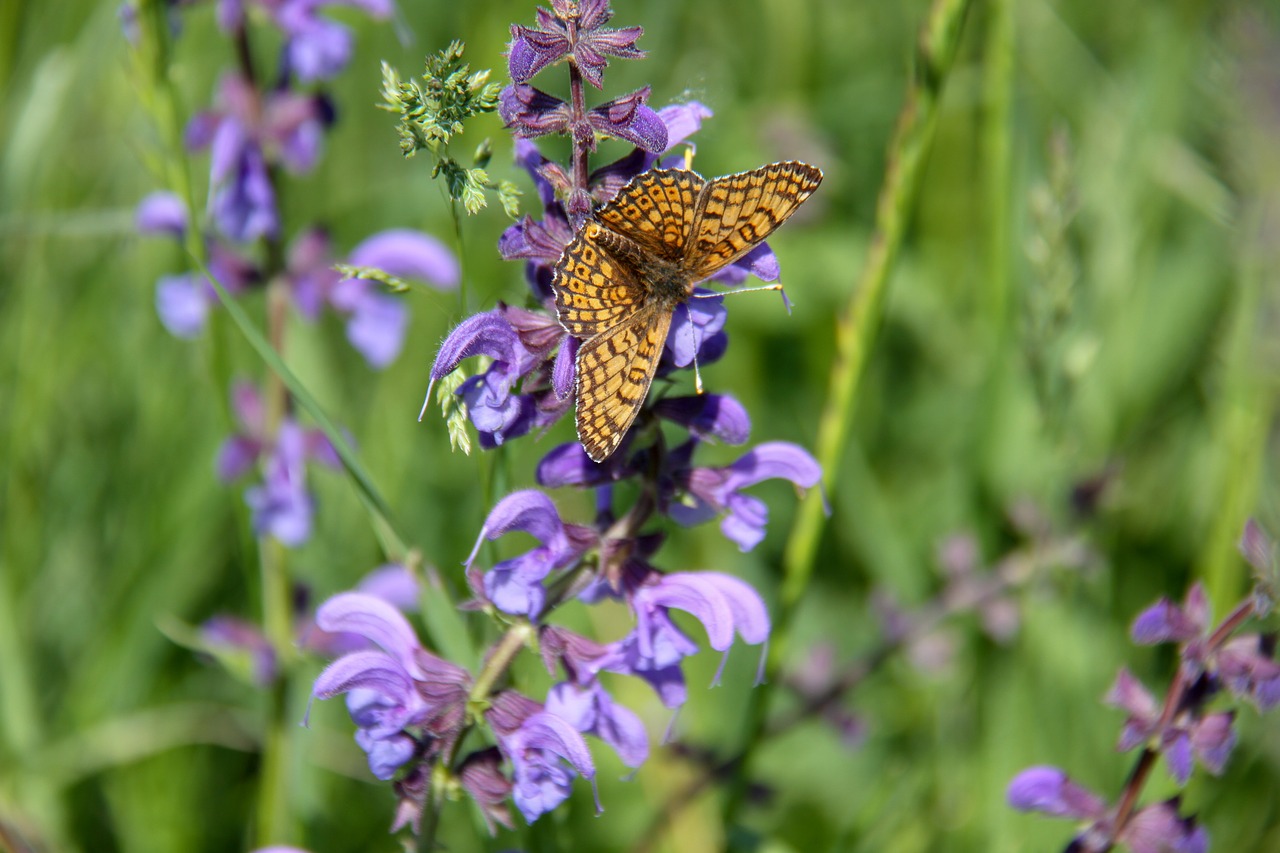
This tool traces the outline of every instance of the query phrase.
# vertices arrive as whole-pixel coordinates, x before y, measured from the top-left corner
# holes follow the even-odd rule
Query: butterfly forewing
[[[698,209],[684,261],[693,281],[701,280],[717,272],[755,247],[788,218],[816,190],[822,179],[821,170],[807,164],[792,161],[773,164],[751,171],[716,179],[706,184],[698,201]]]
[[[666,260],[677,261],[684,257],[687,238],[692,230],[697,205],[705,183],[702,178],[693,172],[676,170],[658,170],[648,173],[624,187],[612,201],[597,213],[598,220],[611,230],[633,241],[642,248]]]
[[[645,289],[628,263],[617,258],[601,244],[601,226],[589,221],[569,243],[554,270],[552,281],[558,317],[562,326],[576,337],[588,338],[607,330],[637,311],[644,303]]]

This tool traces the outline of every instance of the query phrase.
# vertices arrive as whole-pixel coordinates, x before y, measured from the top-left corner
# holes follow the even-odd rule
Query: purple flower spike
[[[349,255],[349,263],[356,266],[376,267],[397,277],[423,280],[444,291],[457,289],[461,276],[460,266],[454,254],[440,241],[422,232],[409,229],[392,229],[373,235],[356,246]]]
[[[616,704],[605,690],[596,682],[585,688],[567,682],[556,685],[549,692],[546,705],[547,711],[566,720],[579,732],[596,736],[614,748],[625,765],[634,768],[641,766],[649,755],[648,738],[643,724],[638,716],[623,706]]]
[[[1011,782],[1007,790],[1007,799],[1012,807],[1021,811],[1036,811],[1053,816],[1080,819],[1098,819],[1105,813],[1106,805],[1100,798],[1075,783],[1060,769],[1050,766],[1035,766],[1022,771]]]
[[[724,512],[721,528],[726,537],[738,544],[743,552],[749,551],[763,539],[769,509],[762,501],[741,493],[741,489],[770,478],[788,479],[802,489],[817,485],[821,477],[821,468],[810,454],[797,446],[782,442],[769,442],[758,446],[726,468],[694,468],[683,475],[684,492],[694,501],[692,506],[673,501],[669,508],[670,515],[681,524],[692,525]]]

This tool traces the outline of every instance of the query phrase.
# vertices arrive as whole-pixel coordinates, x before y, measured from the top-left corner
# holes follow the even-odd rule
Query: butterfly
[[[615,197],[583,223],[554,266],[552,282],[558,318],[568,333],[581,340],[575,362],[576,427],[579,441],[590,458],[603,463],[617,448],[636,417],[654,378],[676,308],[692,295],[694,286],[752,250],[780,225],[818,188],[823,176],[819,168],[791,160],[707,181],[692,171],[669,169],[644,172],[629,182]]]

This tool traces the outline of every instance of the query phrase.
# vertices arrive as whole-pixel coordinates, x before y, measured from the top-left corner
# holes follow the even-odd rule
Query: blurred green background
[[[731,831],[721,825],[718,788],[688,801],[669,830],[649,834],[664,802],[698,772],[697,749],[728,757],[740,746],[756,651],[735,648],[722,688],[706,690],[717,662],[710,652],[693,659],[676,751],[660,749],[634,779],[597,743],[603,816],[593,817],[587,787],[531,831],[485,838],[465,803],[447,811],[443,839],[450,849],[711,850],[732,840],[764,850],[1059,850],[1071,836],[1067,823],[1013,813],[1003,801],[1008,779],[1028,764],[1055,763],[1107,797],[1118,792],[1133,758],[1113,751],[1123,715],[1098,703],[1122,663],[1162,692],[1175,663],[1168,651],[1133,648],[1127,626],[1143,606],[1203,578],[1219,616],[1247,589],[1248,573],[1233,546],[1247,516],[1280,530],[1272,436],[1280,201],[1280,37],[1275,9],[1243,2],[973,2],[937,114],[936,135],[891,284],[842,466],[824,479],[833,509],[789,650],[797,665],[822,646],[846,666],[880,643],[873,591],[917,607],[944,588],[935,551],[950,534],[972,534],[986,563],[1078,540],[1098,555],[1086,571],[1039,571],[1015,592],[1022,626],[1007,642],[992,641],[972,614],[944,621],[931,655],[891,655],[842,702],[865,726],[856,746],[812,720],[764,744],[752,780],[762,787]],[[224,316],[195,344],[168,336],[154,314],[155,278],[187,269],[176,246],[134,236],[133,205],[161,184],[160,142],[112,2],[0,3],[0,848],[20,837],[37,850],[243,850],[251,847],[263,696],[165,636],[223,611],[257,619],[258,583],[241,491],[215,482],[212,457],[229,428],[209,339],[220,334],[240,377],[265,373]],[[821,191],[772,241],[796,308],[789,318],[769,296],[731,302],[729,355],[703,371],[709,389],[735,393],[753,415],[753,441],[790,440],[812,448],[832,364],[835,318],[851,297],[870,237],[892,129],[915,74],[915,43],[929,6],[920,0],[615,2],[617,25],[643,24],[649,61],[612,63],[607,93],[652,85],[652,105],[696,98],[717,112],[697,137],[697,169],[711,176],[796,157],[827,172]],[[417,74],[424,55],[462,37],[472,64],[502,76],[509,23],[532,23],[533,5],[513,1],[403,2],[395,25],[337,12],[357,33],[357,53],[332,90],[340,117],[318,169],[283,185],[286,222],[326,224],[341,252],[383,227],[420,227],[451,241],[452,225],[426,159],[402,160],[391,117],[377,109],[380,59]],[[461,315],[456,296],[414,290],[409,345],[391,369],[373,374],[346,343],[337,320],[291,326],[287,361],[357,442],[362,457],[414,544],[455,583],[487,509],[475,485],[482,461],[450,452],[442,423],[415,420],[437,344]],[[291,757],[297,841],[313,850],[394,850],[391,791],[369,777],[341,702],[318,704]],[[1197,771],[1183,803],[1206,824],[1215,850],[1280,850],[1280,739],[1274,724],[1243,708],[1240,745],[1220,780]],[[316,600],[348,587],[382,561],[366,516],[344,476],[319,471],[316,535],[289,562]],[[796,496],[776,481],[754,489],[772,508],[768,539],[744,556],[712,526],[673,530],[658,562],[666,569],[718,569],[751,579],[773,606]],[[206,3],[184,12],[171,75],[188,113],[204,106],[232,55]],[[465,222],[466,271],[478,305],[523,299],[522,270],[499,259],[493,245],[508,220],[494,208]],[[519,440],[502,461],[507,488],[527,487],[540,454],[573,434],[567,420],[539,440]],[[493,175],[525,182],[495,117],[468,129],[461,148],[494,137]],[[645,687],[613,682],[659,740],[668,718]],[[623,617],[567,608],[564,619],[612,640]],[[294,685],[298,720],[319,661],[307,662]],[[1174,792],[1161,769],[1145,794],[1151,802]],[[532,664],[521,671],[533,694],[546,679]],[[588,512],[581,497],[564,495],[565,514]],[[265,62],[277,47],[265,33],[256,43]],[[208,158],[197,157],[191,171],[204,186]],[[719,446],[707,458],[728,462],[739,451]]]

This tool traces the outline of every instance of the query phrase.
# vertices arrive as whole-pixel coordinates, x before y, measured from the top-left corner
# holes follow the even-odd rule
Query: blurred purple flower
[[[1117,836],[1117,840],[1127,845],[1133,853],[1208,853],[1208,836],[1204,829],[1197,824],[1193,818],[1182,818],[1178,812],[1178,799],[1148,806],[1136,812],[1121,832]]]
[[[1106,803],[1101,798],[1076,784],[1060,769],[1050,766],[1035,766],[1022,771],[1010,783],[1007,790],[1007,799],[1012,807],[1021,811],[1036,811],[1053,816],[1080,819],[1100,819],[1106,812]]]
[[[1131,631],[1132,638],[1136,643],[1144,645],[1171,642],[1185,642],[1199,637],[1207,626],[1210,614],[1207,600],[1202,584],[1196,583],[1189,589],[1183,606],[1179,607],[1166,598],[1161,598],[1157,603],[1141,613],[1134,621]]]
[[[304,430],[288,417],[284,419],[275,435],[268,434],[265,408],[258,392],[251,384],[240,382],[234,386],[232,392],[232,408],[243,430],[227,439],[219,450],[216,466],[219,477],[226,482],[241,476],[262,459],[264,482],[247,490],[245,498],[252,510],[255,531],[260,535],[269,534],[290,547],[302,544],[310,536],[313,501],[306,484],[305,464],[312,459],[337,469],[341,464],[332,446],[320,430]]]
[[[780,478],[789,480],[801,488],[811,488],[819,483],[821,476],[820,467],[810,454],[797,446],[782,442],[768,442],[758,446],[727,467],[687,469],[677,475],[677,486],[692,501],[692,505],[676,500],[668,500],[668,512],[674,520],[687,526],[703,522],[718,514],[725,513],[721,523],[722,532],[744,552],[752,550],[763,538],[769,510],[763,502],[740,491],[765,479]]]
[[[485,716],[498,738],[500,748],[512,765],[513,801],[530,824],[569,797],[574,772],[594,782],[595,768],[585,741],[568,721],[545,710],[537,703],[512,691],[505,691],[495,696]]]
[[[601,88],[604,68],[608,65],[606,57],[639,58],[645,54],[634,45],[643,31],[641,27],[610,29],[603,26],[613,16],[607,0],[552,0],[552,10],[536,9],[538,28],[511,25],[512,40],[508,52],[510,76],[517,83],[525,83],[545,67],[567,59],[579,69],[585,79],[597,88]]]
[[[315,320],[325,303],[347,318],[347,338],[373,368],[385,368],[401,351],[408,321],[407,312],[400,299],[385,292],[382,283],[366,279],[344,279],[334,270],[329,238],[322,229],[312,228],[302,233],[291,245],[287,261],[286,277],[299,310],[308,320]],[[452,289],[458,284],[459,269],[456,259],[439,241],[421,232],[399,229],[375,234],[356,246],[347,261],[353,266],[378,268],[396,277],[425,280],[440,289]]]
[[[347,692],[348,709],[358,728],[355,738],[368,757],[371,770],[378,779],[388,779],[418,751],[417,728],[434,738],[450,741],[460,733],[471,679],[466,671],[435,656],[421,647],[411,626],[400,612],[383,600],[361,593],[342,593],[326,601],[317,611],[316,622],[324,631],[357,633],[376,644],[383,651],[359,651],[346,655],[329,665],[316,679],[312,695],[323,700]]]
[[[1123,727],[1118,749],[1126,751],[1154,739],[1165,758],[1172,776],[1181,785],[1185,785],[1191,774],[1193,756],[1214,775],[1220,774],[1235,743],[1235,735],[1232,726],[1234,713],[1226,712],[1204,715],[1194,708],[1181,712],[1161,729],[1162,709],[1155,699],[1127,669],[1121,669],[1104,702],[1127,712],[1129,716]]]
[[[157,191],[146,196],[138,205],[135,212],[135,226],[141,235],[160,236],[167,235],[179,239],[183,236],[186,228],[186,207],[176,194],[165,191]]]
[[[278,675],[278,661],[274,649],[259,627],[242,619],[227,615],[217,615],[205,621],[200,627],[200,641],[204,650],[218,659],[229,669],[244,672],[256,687],[268,687]]]
[[[234,74],[223,77],[213,110],[196,115],[187,126],[186,145],[193,150],[211,147],[211,214],[220,231],[233,240],[245,242],[265,236],[273,236],[280,230],[274,192],[268,170],[269,163],[279,163],[292,172],[310,171],[316,161],[324,127],[331,120],[330,109],[322,97],[278,90],[261,94],[244,78]]]
[[[302,83],[331,78],[344,69],[351,55],[351,33],[347,28],[317,13],[324,6],[346,6],[363,10],[376,20],[388,17],[395,8],[390,0],[219,0],[217,18],[223,31],[232,31],[243,26],[247,5],[255,5],[264,10],[285,36],[286,66]]]

